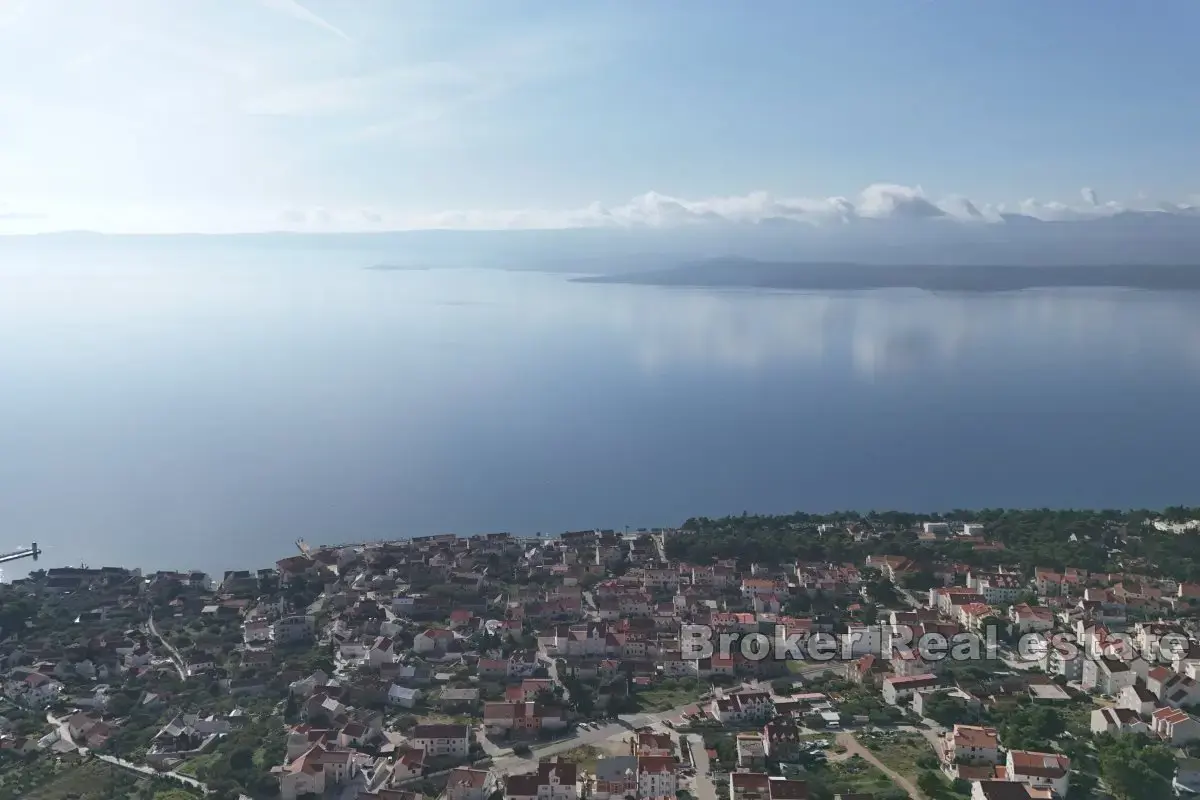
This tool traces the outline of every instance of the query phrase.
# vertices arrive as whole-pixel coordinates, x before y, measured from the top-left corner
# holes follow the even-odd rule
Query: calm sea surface
[[[350,254],[168,256],[126,260],[72,257],[0,259],[0,552],[36,539],[47,553],[41,565],[112,564],[209,569],[264,566],[294,551],[293,540],[350,541],[441,532],[557,532],[568,528],[675,525],[691,515],[855,508],[941,509],[1000,505],[1138,507],[1200,502],[1200,296],[1123,292],[1044,292],[972,296],[885,292],[830,295],[575,284],[555,275],[490,271],[374,272]]]

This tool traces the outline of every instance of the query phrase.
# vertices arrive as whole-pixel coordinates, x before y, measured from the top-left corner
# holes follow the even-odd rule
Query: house
[[[507,659],[499,658],[479,658],[477,665],[477,670],[479,677],[483,680],[502,680],[508,676],[509,662]]]
[[[627,796],[636,796],[638,791],[638,757],[630,755],[598,759],[594,771],[595,776],[592,797],[596,800],[620,800]]]
[[[457,609],[452,611],[449,617],[450,627],[454,629],[466,628],[470,626],[474,616],[472,612],[468,609]]]
[[[505,800],[577,800],[577,767],[575,763],[561,762],[541,762],[536,773],[525,775],[509,775],[506,781],[504,793]]]
[[[764,720],[770,716],[773,710],[773,704],[769,693],[761,692],[744,692],[730,695],[726,697],[714,699],[710,706],[711,715],[720,722],[727,724],[734,723],[741,723]]]
[[[1022,783],[1011,782],[1006,780],[977,780],[972,783],[972,789],[971,800],[1051,800],[1052,795],[1050,790],[1038,788]]]
[[[480,698],[480,690],[476,688],[445,688],[435,700],[437,707],[447,711],[460,710],[471,710],[478,707]]]
[[[399,706],[405,708],[413,708],[419,701],[422,694],[419,689],[405,687],[393,684],[389,687],[387,699],[389,704]]]
[[[421,776],[425,768],[425,750],[408,748],[395,753],[390,779],[392,784]]]
[[[807,800],[809,795],[807,782],[770,776],[760,772],[730,772],[729,777],[729,800]]]
[[[313,616],[299,615],[290,615],[282,618],[272,623],[270,631],[270,638],[277,643],[284,643],[304,641],[312,638],[314,632],[315,620]]]
[[[354,751],[330,749],[318,744],[314,746],[285,766],[272,769],[280,784],[280,796],[285,800],[293,800],[304,795],[322,795],[333,786],[342,784],[357,775],[357,763],[354,758]]]
[[[638,796],[646,800],[652,798],[674,798],[678,789],[677,767],[678,763],[673,756],[639,756],[637,760]]]
[[[429,628],[414,637],[413,650],[419,654],[433,654],[438,655],[446,653],[450,644],[456,638],[451,630],[438,628]]]
[[[1086,660],[1079,648],[1072,643],[1057,641],[1052,636],[1041,665],[1048,676],[1061,676],[1068,681],[1080,681],[1082,677],[1083,667]]]
[[[1002,761],[999,752],[999,739],[997,728],[959,724],[955,724],[952,730],[945,735],[943,758],[948,763],[983,764],[998,764]]]
[[[920,689],[933,687],[939,684],[939,679],[932,675],[915,675],[906,677],[894,676],[883,679],[882,693],[884,700],[892,705],[897,705],[912,697],[914,693]]]
[[[766,755],[775,761],[793,761],[798,756],[803,735],[803,731],[801,727],[794,719],[778,718],[767,723],[762,730],[764,747]]]
[[[247,621],[243,626],[243,642],[248,646],[269,642],[271,639],[271,626],[265,621],[257,620],[259,621]]]
[[[1019,575],[1008,573],[989,573],[969,576],[969,585],[984,597],[984,602],[989,604],[998,603],[1009,603],[1018,598],[1024,590],[1024,585]]]
[[[497,781],[495,775],[489,770],[481,770],[464,767],[458,767],[451,771],[447,779],[444,792],[447,800],[485,800],[497,787]]]
[[[1062,754],[1014,750],[1010,750],[1007,755],[1006,764],[1006,776],[1009,781],[1024,783],[1031,787],[1048,789],[1060,797],[1065,797],[1069,791],[1070,773],[1070,760]]]
[[[391,663],[397,660],[394,643],[389,637],[380,636],[375,639],[372,644],[367,653],[367,661],[373,668],[378,668],[387,663]]]
[[[493,702],[485,703],[483,717],[485,727],[490,735],[504,731],[523,732],[535,732],[544,728],[550,730],[563,728],[566,724],[560,709],[532,702]]]
[[[1160,708],[1151,715],[1151,732],[1169,744],[1177,746],[1183,745],[1200,738],[1200,720],[1181,710],[1169,708]]]
[[[61,693],[63,689],[62,684],[39,672],[31,672],[5,683],[5,692],[11,700],[21,705],[32,708],[45,706],[51,704]]]
[[[215,660],[213,656],[203,651],[193,651],[187,658],[185,664],[185,674],[189,677],[193,677],[215,668]]]
[[[414,727],[408,736],[414,748],[423,749],[429,756],[438,757],[442,756],[464,758],[469,754],[470,744],[470,731],[467,725],[453,724],[422,724]]]
[[[1147,687],[1139,682],[1131,686],[1124,686],[1118,695],[1117,708],[1129,710],[1140,716],[1149,716],[1158,706],[1157,698]]]
[[[737,763],[738,768],[753,771],[762,771],[766,766],[766,749],[763,737],[760,732],[742,732],[736,734],[735,740]]]
[[[1200,702],[1200,685],[1192,678],[1172,672],[1164,667],[1155,667],[1150,670],[1147,676],[1146,687],[1149,693],[1163,704],[1173,708],[1179,708],[1194,705]]]
[[[1124,687],[1134,685],[1137,675],[1126,661],[1111,656],[1103,656],[1097,659],[1086,659],[1083,664],[1081,685],[1087,690],[1096,690],[1107,695],[1117,695]]]
[[[1010,608],[1009,617],[1014,630],[1019,633],[1042,632],[1050,630],[1054,627],[1054,615],[1051,609],[1038,606],[1032,606],[1023,603],[1014,605]]]
[[[1141,720],[1138,712],[1125,708],[1110,707],[1093,710],[1091,714],[1091,730],[1093,734],[1109,733],[1116,734],[1125,733],[1146,734],[1150,731],[1148,725]]]
[[[638,733],[636,744],[636,754],[647,756],[674,756],[674,743],[672,737],[668,734],[659,734],[648,731],[642,731]]]

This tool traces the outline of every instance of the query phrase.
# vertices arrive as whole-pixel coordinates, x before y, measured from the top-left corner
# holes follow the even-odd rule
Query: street
[[[179,675],[181,680],[186,680],[186,674],[183,660],[175,648],[162,637],[158,631],[152,613],[147,617],[147,627],[152,636],[160,642],[166,650]]]
[[[688,734],[680,737],[682,747],[685,739],[693,758],[693,765],[695,769],[695,778],[693,782],[693,793],[697,800],[716,800],[717,796],[710,772],[710,762],[704,745],[702,736],[698,734]]]

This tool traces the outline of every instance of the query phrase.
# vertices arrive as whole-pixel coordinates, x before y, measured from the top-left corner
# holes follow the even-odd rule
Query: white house
[[[928,675],[916,675],[905,677],[894,676],[883,679],[882,693],[885,701],[892,705],[898,705],[902,702],[912,697],[914,693],[920,689],[932,687],[938,685],[939,681],[936,676]]]
[[[1060,797],[1065,797],[1069,791],[1070,775],[1070,760],[1062,754],[1009,750],[1006,762],[1006,773],[1008,781],[1017,781],[1035,788],[1047,788]]]
[[[243,642],[247,645],[253,645],[271,641],[271,626],[265,621],[258,620],[246,622],[243,626]]]
[[[728,697],[714,699],[710,706],[711,713],[718,721],[728,724],[764,720],[773,713],[773,705],[770,694],[765,692],[751,693],[747,692],[729,695]]]
[[[999,753],[999,739],[997,729],[989,727],[959,724],[955,724],[952,731],[946,734],[943,754],[945,762],[952,763],[956,762],[972,764],[998,764],[1001,760]]]
[[[640,756],[637,760],[638,786],[638,798],[674,798],[678,789],[677,762],[673,756],[656,756]]]
[[[1015,630],[1020,633],[1041,632],[1051,630],[1054,626],[1054,615],[1051,609],[1037,606],[1030,606],[1026,604],[1017,604],[1010,607],[1009,617]]]
[[[270,636],[274,641],[283,643],[307,640],[313,636],[315,621],[312,616],[298,615],[292,615],[280,619],[272,623]]]
[[[200,674],[215,668],[215,662],[213,658],[210,654],[200,651],[194,651],[189,655],[185,664],[185,672],[188,677],[193,677]]]
[[[1146,684],[1149,693],[1163,704],[1175,708],[1179,708],[1200,703],[1200,684],[1195,680],[1184,675],[1172,672],[1164,667],[1154,667],[1148,674]]]
[[[1200,720],[1181,710],[1169,708],[1163,708],[1154,712],[1151,717],[1151,732],[1169,744],[1177,746],[1183,745],[1200,738]]]
[[[49,705],[61,694],[63,687],[60,683],[38,672],[31,672],[18,680],[11,680],[5,684],[5,692],[9,698],[18,703],[27,707],[38,707]]]
[[[505,786],[505,800],[577,800],[577,768],[574,763],[558,762],[541,762],[536,773],[524,775],[508,775]]]
[[[485,800],[497,786],[496,776],[489,770],[481,770],[464,767],[457,767],[449,773],[444,792],[448,800]]]
[[[1111,657],[1102,657],[1098,659],[1086,659],[1083,665],[1081,685],[1087,690],[1096,689],[1106,695],[1117,695],[1124,687],[1134,685],[1138,676],[1126,662],[1120,659]]]
[[[340,643],[338,646],[337,658],[342,662],[352,665],[363,664],[367,662],[369,646],[362,642],[350,641]]]
[[[406,708],[413,708],[419,702],[421,695],[420,690],[397,685],[393,685],[389,688],[388,695],[388,703],[394,705]]]
[[[305,794],[322,795],[334,786],[343,784],[357,774],[357,765],[352,750],[332,750],[317,744],[285,766],[273,769],[280,782],[280,796],[285,800],[293,800]]]
[[[1110,733],[1115,734],[1126,733],[1145,734],[1149,732],[1149,728],[1146,723],[1142,721],[1138,713],[1127,708],[1120,708],[1110,707],[1095,709],[1091,715],[1091,730],[1093,734]]]
[[[1126,686],[1122,688],[1118,696],[1117,704],[1119,708],[1129,710],[1140,716],[1149,716],[1158,706],[1157,697],[1145,686],[1139,683],[1131,686]]]
[[[385,664],[393,663],[397,658],[394,647],[393,641],[388,637],[380,636],[375,639],[367,653],[367,660],[371,667],[378,668]]]
[[[469,753],[470,733],[468,726],[456,724],[422,724],[412,729],[409,736],[411,742],[414,747],[422,749],[430,756],[466,757]]]
[[[430,628],[418,634],[414,639],[413,650],[420,654],[442,654],[446,652],[450,644],[454,639],[454,633],[448,629]]]

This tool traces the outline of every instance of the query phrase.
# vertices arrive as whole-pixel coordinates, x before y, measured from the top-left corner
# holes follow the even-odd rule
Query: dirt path
[[[836,742],[846,748],[846,757],[857,755],[886,774],[889,778],[906,791],[913,800],[924,800],[925,796],[912,782],[895,772],[885,765],[866,748],[858,742],[849,732],[838,733]]]

